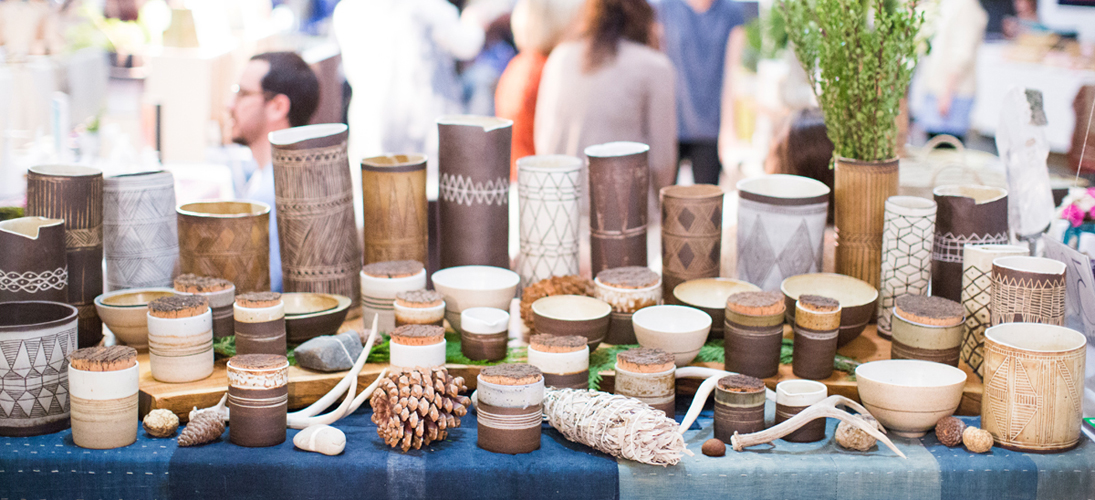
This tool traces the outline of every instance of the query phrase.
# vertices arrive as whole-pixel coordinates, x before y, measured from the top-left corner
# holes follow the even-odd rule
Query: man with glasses
[[[263,202],[270,206],[270,259],[271,287],[273,291],[282,292],[282,276],[276,217],[274,178],[272,164],[272,149],[268,137],[270,132],[308,124],[317,107],[319,96],[319,85],[316,75],[297,54],[290,52],[270,52],[254,56],[246,65],[229,105],[233,141],[250,149],[255,162],[251,171],[247,172],[245,185],[236,187],[239,198]]]

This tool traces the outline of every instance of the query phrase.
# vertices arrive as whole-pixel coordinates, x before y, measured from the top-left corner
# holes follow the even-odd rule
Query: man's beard
[[[232,143],[244,146],[249,146],[249,143],[241,136],[234,136],[232,139]]]

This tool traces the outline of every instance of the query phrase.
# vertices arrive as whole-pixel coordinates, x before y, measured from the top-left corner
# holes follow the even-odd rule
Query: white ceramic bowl
[[[95,298],[94,302],[98,315],[118,340],[125,344],[141,351],[148,350],[147,305],[152,299],[178,294],[172,288],[148,288],[126,289],[105,293]]]
[[[473,307],[490,307],[508,311],[521,277],[516,273],[507,269],[489,266],[459,266],[439,270],[432,275],[433,287],[443,295],[446,306],[446,318],[455,329],[459,330],[461,311]]]
[[[882,360],[862,364],[855,369],[860,401],[878,420],[881,424],[898,435],[908,437],[920,437],[935,426],[939,419],[953,414],[960,404],[967,377],[965,372],[952,366],[923,360]]]
[[[643,308],[631,315],[636,338],[642,347],[659,348],[675,356],[675,364],[679,367],[687,365],[694,359],[705,342],[712,323],[710,315],[696,308],[672,305],[662,305]]]

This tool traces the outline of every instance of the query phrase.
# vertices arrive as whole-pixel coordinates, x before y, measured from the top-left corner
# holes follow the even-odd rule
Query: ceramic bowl
[[[465,309],[473,307],[491,307],[508,311],[521,277],[513,271],[497,267],[472,265],[447,268],[435,272],[432,276],[434,288],[443,295],[446,306],[446,318],[454,329],[459,330],[461,312]]]
[[[586,337],[590,352],[596,349],[607,335],[612,308],[608,303],[592,297],[573,295],[557,295],[537,299],[531,306],[534,318],[534,332],[559,336],[576,335]]]
[[[126,345],[142,351],[148,348],[147,304],[157,298],[176,295],[172,288],[152,288],[125,289],[99,295],[94,301],[99,317],[114,334],[117,339]]]
[[[643,347],[661,349],[675,356],[675,364],[679,367],[687,365],[694,359],[704,344],[712,324],[711,316],[699,309],[691,307],[671,305],[660,305],[641,309],[632,315],[633,326],[638,343]]]
[[[352,300],[345,296],[333,294],[313,293],[283,293],[282,297],[285,317],[286,339],[288,343],[299,344],[317,336],[334,335],[345,320]],[[366,320],[371,322],[371,317]]]
[[[881,424],[898,435],[908,437],[920,437],[935,426],[939,419],[953,414],[960,404],[967,377],[965,372],[955,367],[935,362],[919,360],[882,360],[862,364],[855,369],[860,401]]]
[[[780,288],[785,298],[787,322],[794,325],[795,304],[800,294],[820,295],[838,300],[841,306],[841,323],[837,346],[843,346],[858,337],[870,321],[875,311],[879,292],[867,282],[849,276],[831,273],[814,273],[794,276],[784,279]]]
[[[673,291],[673,295],[680,304],[700,309],[711,316],[712,324],[709,339],[722,339],[724,326],[726,301],[730,295],[741,292],[754,291],[762,291],[759,287],[750,283],[738,280],[726,278],[703,278],[684,282],[676,286]]]

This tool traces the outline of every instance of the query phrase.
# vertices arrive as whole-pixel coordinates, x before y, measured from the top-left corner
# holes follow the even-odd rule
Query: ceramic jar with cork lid
[[[138,394],[139,372],[136,349],[125,346],[98,346],[79,349],[71,354],[69,363],[68,372],[72,435],[74,443],[82,448],[99,449],[109,449],[127,446],[136,441],[138,428]]]
[[[378,328],[383,332],[390,332],[396,328],[395,320],[394,303],[399,292],[426,289],[426,271],[422,262],[411,260],[372,262],[363,267],[361,273],[361,299],[364,317],[369,318],[379,314]]]
[[[390,363],[393,369],[398,368],[431,367],[445,365],[447,343],[444,337],[444,328],[433,325],[407,325],[396,328],[391,332],[390,353]]]
[[[664,413],[671,418],[675,413],[675,357],[659,348],[635,348],[617,354],[615,369],[615,393],[635,398]]]
[[[212,317],[207,298],[199,295],[177,295],[155,299],[148,304],[148,340],[150,369],[153,377],[162,382],[175,383],[190,382],[203,379],[212,374],[214,362]]]
[[[543,417],[542,406],[544,394],[544,378],[540,369],[527,363],[514,364],[503,364],[484,368],[477,377],[476,409],[478,424],[478,447],[496,453],[517,454],[527,453],[540,449],[541,426]]]
[[[765,429],[764,414],[764,407],[766,399],[766,389],[762,380],[747,375],[735,374],[719,379],[715,389],[714,422],[714,436],[727,444],[735,433],[745,434],[759,431]]]
[[[233,305],[235,301],[235,285],[228,280],[191,274],[182,274],[174,279],[173,284],[176,292],[182,294],[191,294],[205,296],[209,301],[213,319],[213,330],[214,338],[221,338],[235,334],[235,329],[233,311]]]
[[[729,295],[725,307],[724,338],[725,370],[759,378],[774,377],[778,372],[786,309],[783,296],[777,292],[747,291]]]
[[[537,367],[543,372],[545,386],[560,388],[588,389],[589,384],[589,350],[585,337],[575,335],[567,336],[558,336],[547,334],[538,334],[531,337],[528,349],[528,363]]]
[[[443,326],[446,305],[442,294],[434,290],[421,290],[404,291],[397,293],[393,304],[395,327],[411,324],[418,324]]]
[[[252,292],[236,296],[234,308],[234,317],[236,341],[236,351],[238,355],[249,354],[261,354],[286,355],[287,346],[285,320],[285,307],[281,295],[276,292]]]
[[[602,270],[594,278],[594,297],[607,303],[612,307],[608,333],[603,342],[615,345],[636,344],[637,342],[631,321],[632,314],[642,308],[657,305],[662,302],[662,279],[658,274],[648,268],[640,266],[630,266]]]
[[[895,299],[892,323],[891,359],[917,359],[942,363],[957,367],[960,356],[965,326],[964,307],[959,303],[942,297],[913,295],[903,295]]]
[[[833,370],[833,363],[837,348],[841,314],[841,306],[837,300],[827,297],[806,294],[800,295],[796,303],[792,368],[793,374],[803,379],[820,380],[829,378]]]
[[[261,354],[236,355],[227,362],[228,390],[228,406],[231,418],[229,429],[229,440],[235,444],[248,447],[265,447],[281,444],[286,438],[288,391],[288,370],[289,364],[285,355]]]

